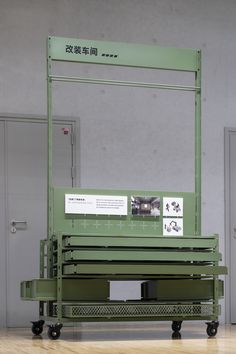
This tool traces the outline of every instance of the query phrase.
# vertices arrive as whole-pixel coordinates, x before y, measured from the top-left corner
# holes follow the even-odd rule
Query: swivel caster
[[[45,322],[42,320],[38,320],[40,321],[31,321],[32,325],[31,329],[33,334],[36,335],[40,335],[43,331],[43,326]]]
[[[217,333],[218,328],[219,326],[219,322],[217,321],[214,321],[210,322],[205,323],[207,324],[207,328],[206,331],[208,336],[210,337],[214,337]]]
[[[179,332],[181,330],[182,322],[183,321],[173,321],[172,324],[172,328],[173,332]]]
[[[63,325],[59,323],[55,324],[57,325],[52,325],[48,326],[48,337],[51,339],[55,340],[59,338],[61,333],[61,331],[60,331]]]
[[[177,331],[175,332],[173,332],[172,335],[172,339],[181,339],[181,333]]]

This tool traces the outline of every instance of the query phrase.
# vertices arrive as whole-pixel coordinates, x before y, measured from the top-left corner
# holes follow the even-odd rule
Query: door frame
[[[0,292],[0,303],[1,309],[0,328],[6,326],[7,316],[6,306],[7,298],[7,289],[6,276],[7,268],[6,270],[7,263],[6,250],[7,252],[6,237],[6,232],[7,228],[6,223],[6,217],[7,205],[6,207],[7,199],[6,187],[7,181],[6,174],[4,171],[3,182],[4,189],[3,194],[3,208],[4,222],[2,226],[3,230],[3,237],[0,236],[1,237],[0,242],[0,255],[2,271],[1,277],[1,281],[3,284],[1,282]],[[5,133],[6,129],[6,125],[5,121],[0,121],[3,125],[3,167],[5,172],[7,170],[6,161],[6,138]]]
[[[0,114],[0,122],[4,123],[4,166],[5,171],[4,180],[4,192],[5,214],[5,222],[3,226],[4,238],[3,236],[2,243],[3,247],[0,247],[0,253],[1,263],[4,264],[4,270],[2,275],[3,283],[1,283],[0,291],[1,305],[4,309],[4,315],[0,322],[0,328],[3,327],[3,328],[7,327],[7,297],[9,262],[9,246],[7,238],[9,225],[8,224],[9,217],[8,198],[7,194],[8,188],[7,161],[7,157],[8,153],[7,148],[7,123],[10,122],[27,123],[31,124],[34,123],[38,123],[47,124],[47,117],[45,116],[34,115],[24,114],[6,114],[2,113],[4,114]],[[70,124],[72,128],[71,142],[72,148],[72,167],[73,171],[71,171],[72,175],[73,185],[77,186],[78,182],[76,177],[80,175],[78,174],[76,160],[77,162],[76,149],[76,138],[78,130],[78,120],[73,117],[55,116],[54,118],[54,122],[60,124]]]
[[[231,134],[236,134],[236,128],[229,127],[225,127],[224,130],[224,179],[225,201],[225,213],[224,217],[225,221],[225,262],[228,269],[228,276],[225,277],[225,322],[230,325],[231,321],[231,265],[231,239],[230,206],[230,148],[230,138]]]

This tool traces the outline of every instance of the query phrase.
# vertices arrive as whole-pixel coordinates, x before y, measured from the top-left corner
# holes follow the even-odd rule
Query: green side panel
[[[93,274],[100,275],[118,275],[122,274],[126,275],[130,275],[130,279],[135,278],[135,275],[188,275],[195,274],[208,275],[212,275],[227,274],[227,267],[223,266],[209,266],[187,265],[171,265],[167,264],[163,265],[149,264],[117,264],[112,263],[108,264],[91,263],[82,263],[84,264],[73,265],[66,265],[62,268],[65,275],[71,275],[75,274],[80,275],[84,274],[89,275]]]
[[[142,295],[142,299],[147,300],[168,301],[208,301],[214,298],[214,280],[172,280],[160,280],[144,282],[141,286]],[[217,279],[218,297],[223,297],[223,281]]]
[[[99,236],[159,236],[163,235],[163,212],[162,207],[163,197],[176,197],[183,198],[184,202],[183,209],[183,231],[184,235],[194,235],[195,217],[195,197],[194,193],[175,193],[159,191],[115,190],[103,190],[72,188],[53,188],[53,228],[54,232],[61,232],[66,234],[73,233],[84,235]],[[86,194],[95,195],[128,196],[128,216],[97,215],[85,215],[65,214],[65,194]],[[160,197],[161,205],[161,215],[157,217],[145,216],[136,216],[131,214],[131,196],[145,196],[147,197],[156,196]]]
[[[106,301],[109,297],[109,283],[107,280],[99,279],[62,279],[62,301]],[[22,300],[50,301],[54,301],[57,300],[57,279],[33,279],[35,280],[21,282],[21,296]]]
[[[52,60],[70,61],[79,62],[125,66],[175,70],[190,71],[197,71],[197,51],[192,49],[184,49],[164,47],[150,45],[146,45],[115,42],[110,42],[69,38],[55,37],[48,37],[49,47],[49,55]]]
[[[110,295],[109,292],[109,283],[107,280],[97,279],[85,280],[77,279],[63,279],[62,281],[63,287],[62,300],[71,301],[104,301],[108,300]]]
[[[127,250],[121,249],[116,250],[110,249],[101,248],[92,250],[88,249],[84,249],[68,251],[64,253],[64,261],[80,261],[84,260],[89,261],[144,261],[160,261],[173,262],[177,261],[181,262],[190,261],[196,261],[209,262],[218,261],[221,259],[221,255],[219,253],[195,252],[187,251],[189,252],[164,252],[159,250],[155,251],[142,251],[135,249],[131,249]]]

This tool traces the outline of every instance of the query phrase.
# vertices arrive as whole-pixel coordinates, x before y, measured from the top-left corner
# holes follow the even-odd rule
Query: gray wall
[[[224,160],[223,127],[235,125],[234,113],[236,109],[235,30],[236,2],[231,0],[53,0],[0,0],[0,113],[46,115],[46,36],[51,35],[79,38],[155,44],[167,46],[198,48],[202,49],[203,88],[202,117],[202,190],[203,194],[202,225],[203,234],[220,233],[220,249],[224,254]],[[101,87],[76,87],[56,85],[55,96],[55,114],[78,118],[80,122],[78,161],[79,177],[78,183],[84,187],[101,187],[130,188],[191,191],[193,187],[193,123],[192,96],[151,90],[138,90]],[[169,74],[165,77],[158,73],[129,71],[124,73],[110,68],[92,68],[85,65],[79,69],[82,76],[113,77],[151,80],[159,82],[175,82],[179,80],[188,83],[192,78],[187,75],[182,78]]]

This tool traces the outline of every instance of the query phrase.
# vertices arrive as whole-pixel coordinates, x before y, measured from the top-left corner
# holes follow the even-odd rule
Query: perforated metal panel
[[[122,304],[107,304],[69,305],[63,305],[62,310],[63,316],[69,318],[95,318],[108,317],[112,318],[143,317],[170,317],[183,316],[187,317],[196,316],[201,316],[205,317],[207,316],[218,315],[220,311],[220,305],[205,304],[201,305],[196,304],[192,305],[187,304],[183,305],[175,304],[166,305],[154,304]],[[54,309],[55,315],[57,312],[57,305],[55,304]]]

